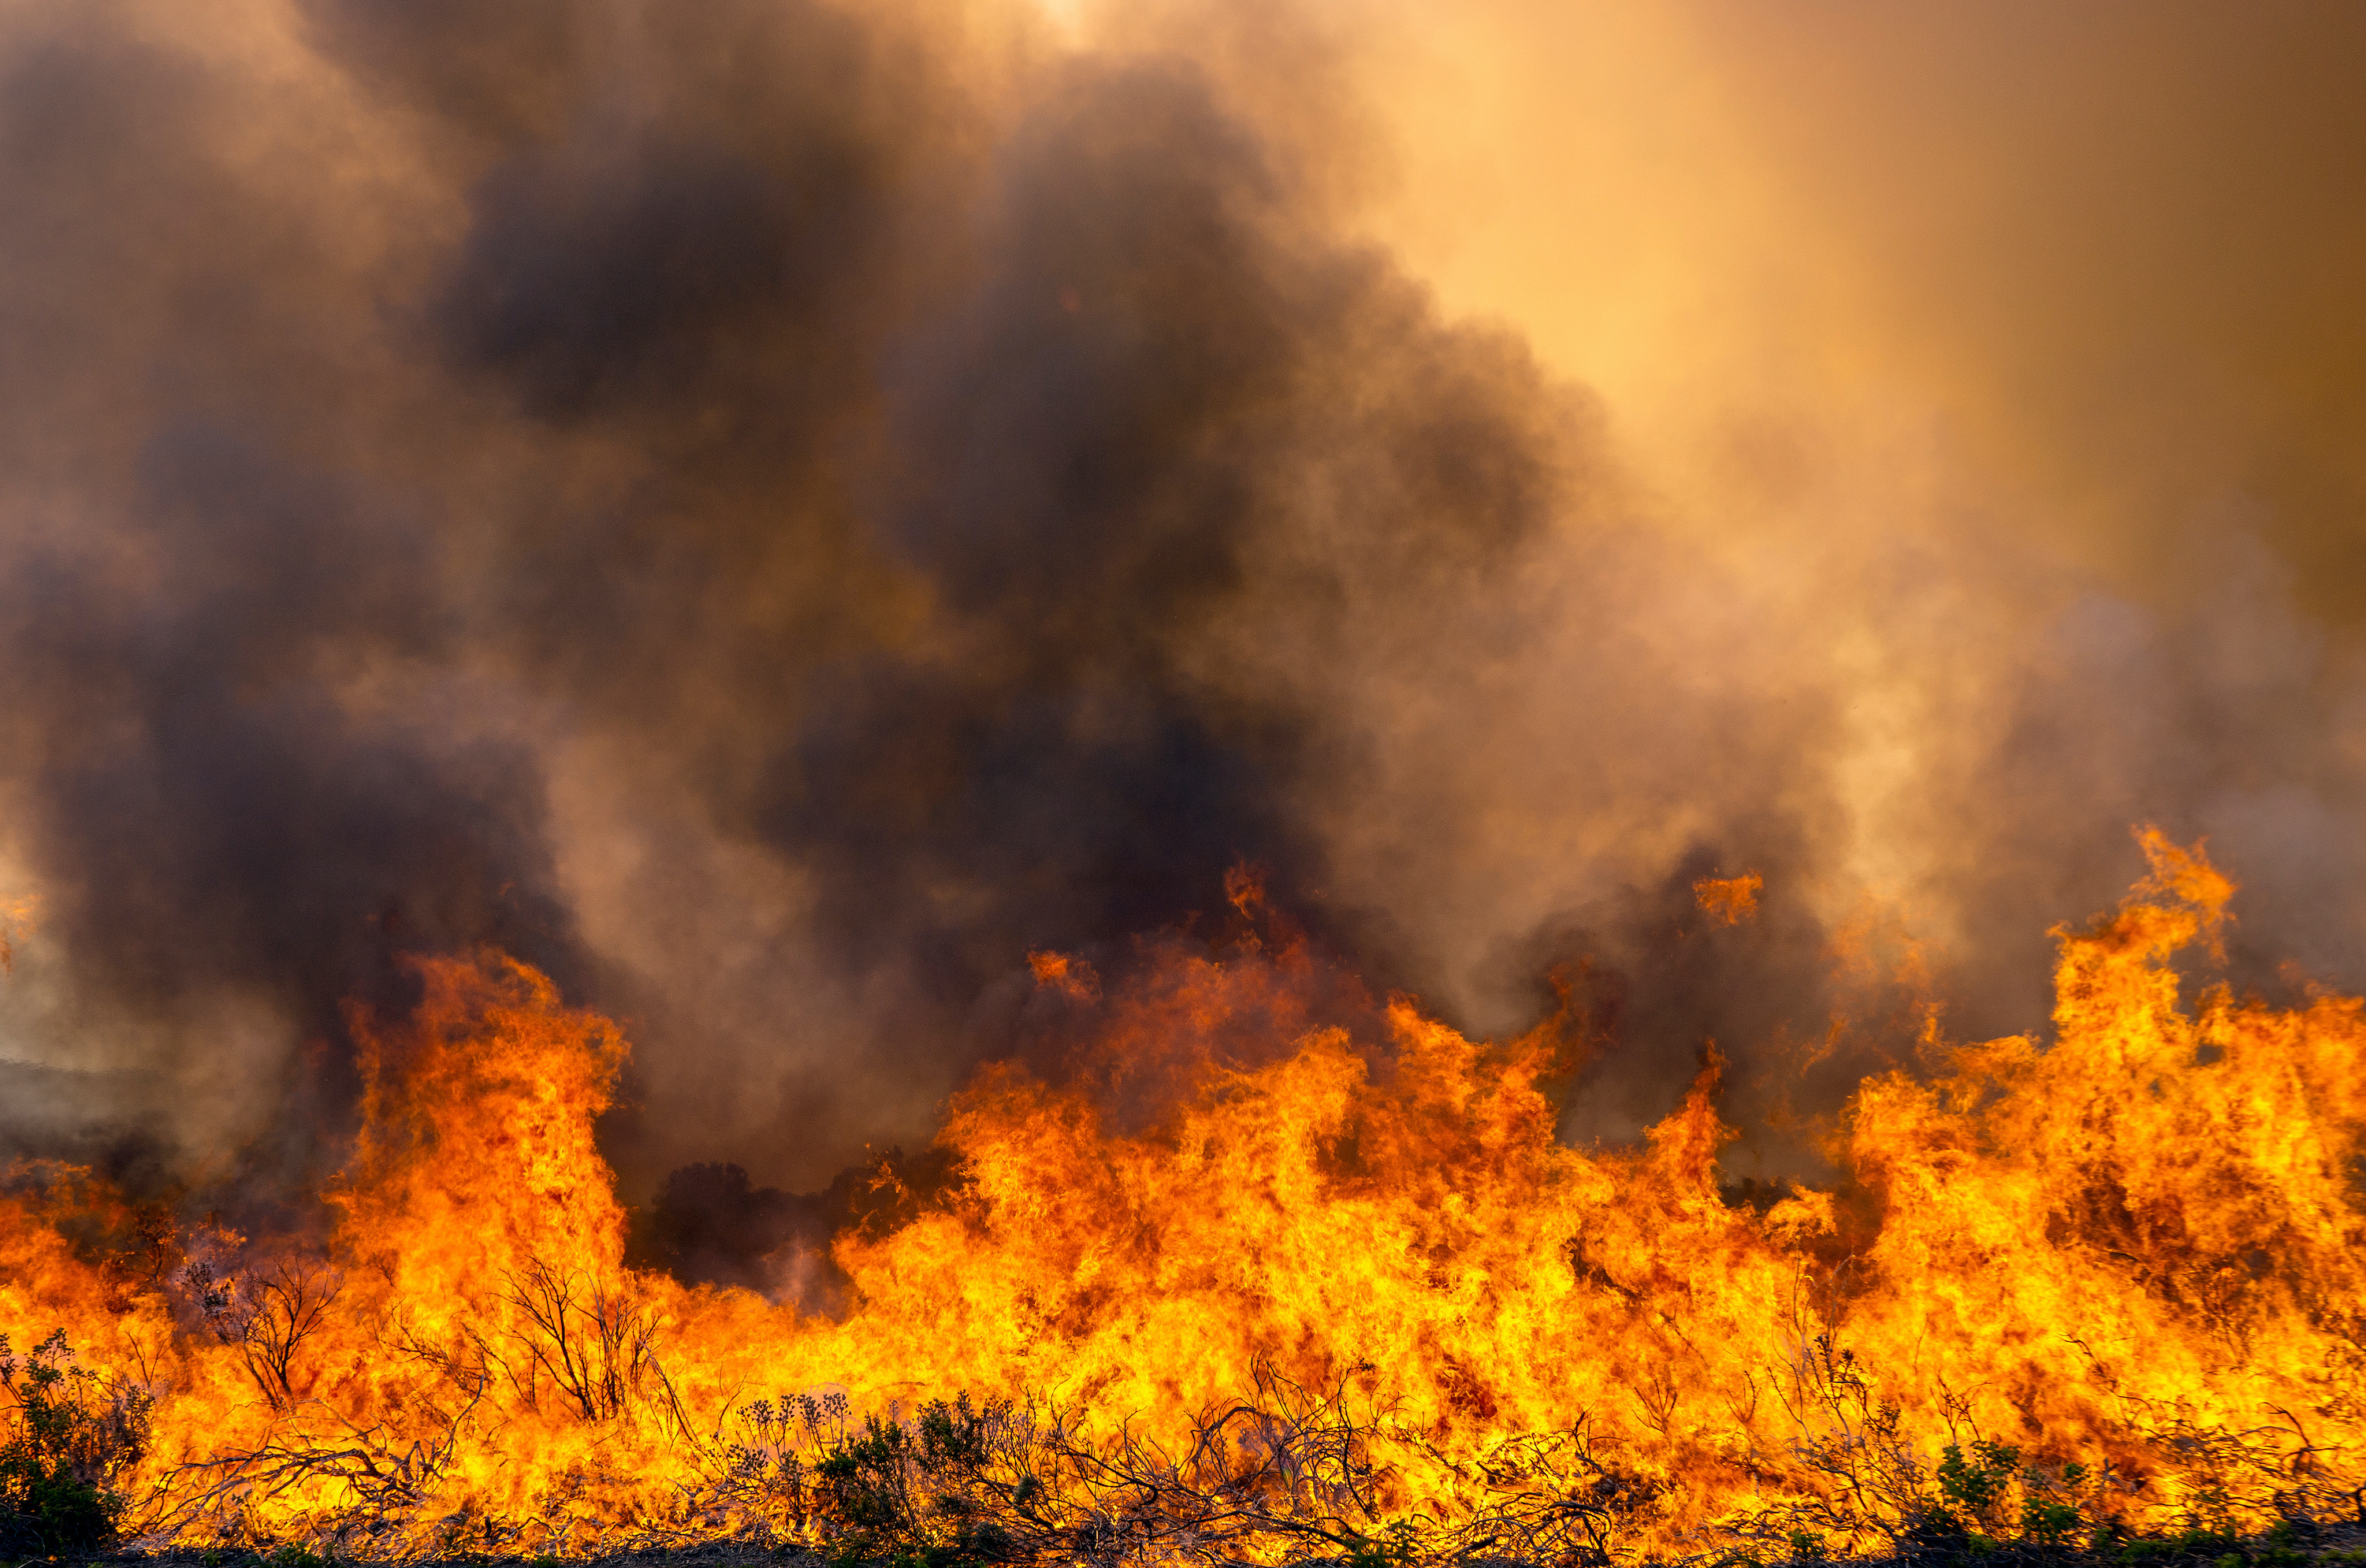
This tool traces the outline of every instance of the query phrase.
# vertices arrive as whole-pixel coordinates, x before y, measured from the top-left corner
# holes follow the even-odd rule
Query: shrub
[[[10,1551],[54,1551],[104,1546],[114,1538],[126,1504],[115,1484],[145,1452],[152,1401],[143,1389],[71,1364],[72,1351],[61,1328],[19,1360],[0,1333],[0,1383],[15,1400],[0,1433],[0,1536]]]

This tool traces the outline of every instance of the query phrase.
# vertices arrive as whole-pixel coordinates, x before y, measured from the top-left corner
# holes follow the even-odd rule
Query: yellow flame
[[[2366,1021],[2355,998],[2279,1011],[2216,991],[2182,1011],[2169,955],[2216,929],[2232,887],[2201,854],[2145,834],[2154,871],[2094,930],[2061,935],[2056,1038],[1957,1047],[1936,1077],[1867,1080],[1844,1115],[1842,1184],[1738,1204],[1718,1183],[1717,1059],[1637,1149],[1585,1153],[1555,1141],[1560,1031],[1476,1043],[1398,1000],[1381,1049],[1312,1026],[1259,1066],[1222,1058],[1210,1042],[1303,980],[1293,950],[1174,961],[1150,981],[1089,989],[1082,966],[1039,955],[1037,982],[1104,1008],[1105,1046],[1173,1090],[1161,1115],[1115,1126],[1090,1091],[993,1068],[953,1102],[942,1135],[966,1173],[953,1195],[892,1234],[848,1232],[834,1246],[856,1302],[842,1322],[625,1268],[623,1214],[591,1136],[626,1051],[613,1024],[563,1005],[546,979],[499,957],[424,964],[425,1003],[400,1028],[365,1020],[365,1127],[320,1242],[257,1244],[221,1231],[165,1233],[78,1171],[19,1169],[0,1214],[0,1326],[20,1348],[62,1327],[87,1366],[155,1391],[156,1441],[130,1477],[136,1529],[181,1540],[308,1537],[363,1556],[465,1543],[565,1553],[621,1538],[686,1540],[759,1530],[815,1540],[853,1528],[823,1471],[782,1468],[857,1440],[819,1391],[905,1427],[927,1398],[1031,1401],[1044,1493],[1008,1517],[1026,1529],[1091,1466],[1132,1474],[1166,1454],[1170,1515],[1194,1484],[1335,1544],[1391,1539],[1418,1551],[1522,1530],[1623,1560],[1813,1534],[1835,1552],[1880,1547],[1920,1499],[1992,1534],[2058,1521],[2244,1526],[2366,1481],[2366,1228],[2355,1171],[2366,1111]],[[1181,1550],[1108,1491],[1072,1529],[1125,1531],[1144,1561]],[[1235,1555],[1279,1560],[1314,1536],[1235,1541]],[[1985,1493],[1961,1478],[2006,1449]]]

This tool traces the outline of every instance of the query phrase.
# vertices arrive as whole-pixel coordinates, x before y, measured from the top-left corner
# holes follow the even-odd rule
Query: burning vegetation
[[[153,1546],[290,1545],[368,1559],[466,1551],[544,1556],[721,1539],[878,1562],[1720,1561],[2124,1541],[2135,1556],[2299,1538],[2366,1517],[2366,1211],[2360,1191],[2366,1014],[2347,996],[2282,1011],[2214,989],[2182,1005],[2175,955],[2217,939],[2231,886],[2203,858],[2148,835],[2153,874],[2093,929],[2059,934],[2055,1038],[1952,1046],[1926,1028],[1923,1070],[1866,1079],[1830,1132],[1839,1183],[1738,1196],[1719,1184],[1715,1052],[1682,1105],[1633,1149],[1583,1150],[1557,1141],[1555,1102],[1587,1039],[1566,1013],[1518,1039],[1475,1043],[1397,999],[1377,1040],[1290,1010],[1323,980],[1304,945],[1245,936],[1211,955],[1168,953],[1123,983],[1045,954],[1035,981],[1092,1019],[1056,1081],[1016,1066],[986,1070],[952,1102],[940,1144],[953,1177],[896,1221],[840,1230],[830,1256],[850,1284],[839,1316],[626,1266],[627,1217],[592,1137],[627,1052],[619,1030],[499,955],[422,961],[423,1003],[401,1024],[356,1019],[367,1090],[355,1152],[310,1220],[253,1238],[123,1202],[77,1169],[19,1165],[0,1228],[0,1361],[12,1398],[0,1467],[13,1549],[34,1553],[121,1534]],[[1298,1033],[1236,1049],[1243,1020]]]
[[[1750,1562],[1898,1553],[2323,1554],[2364,1529],[2366,762],[2359,98],[2366,40],[2172,0],[2114,22],[2040,7],[1459,5],[1278,0],[19,0],[0,27],[0,1551],[570,1558],[640,1546],[808,1552],[878,1565]],[[1493,205],[1523,215],[1526,284],[1473,287]]]

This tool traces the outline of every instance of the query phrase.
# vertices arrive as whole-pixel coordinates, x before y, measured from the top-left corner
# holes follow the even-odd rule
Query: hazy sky
[[[2353,619],[2360,613],[2366,304],[2354,282],[2366,269],[2366,120],[2352,88],[2366,49],[2366,18],[2340,5],[2272,6],[2236,17],[2219,7],[1898,6],[1871,4],[1517,6],[1398,8],[1381,74],[1399,152],[1397,199],[1379,230],[1458,308],[1510,316],[1550,363],[1605,393],[1675,464],[1718,465],[1718,447],[1774,439],[1758,424],[1787,425],[1833,455],[1919,435],[1998,496],[2000,521],[2066,541],[2084,562],[2146,586],[2182,585],[2174,537],[2198,509],[2243,507],[2289,562],[2312,610]]]

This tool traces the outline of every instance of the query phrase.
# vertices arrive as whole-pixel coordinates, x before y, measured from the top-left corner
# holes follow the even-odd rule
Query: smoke
[[[1443,46],[1394,12],[1139,7],[1071,30],[1024,8],[790,0],[464,6],[260,0],[200,15],[129,3],[19,7],[0,31],[0,670],[7,886],[41,904],[0,1008],[8,1145],[190,1179],[299,1183],[334,1167],[351,1108],[344,1008],[401,1009],[410,954],[500,946],[625,1022],[637,1055],[603,1141],[632,1199],[659,1199],[646,1246],[693,1275],[761,1284],[860,1206],[817,1189],[867,1146],[923,1148],[942,1097],[989,1058],[1070,1071],[1027,1013],[1031,952],[1075,952],[1112,981],[1209,934],[1242,865],[1303,930],[1342,1019],[1398,987],[1473,1030],[1525,1028],[1560,964],[1611,1043],[1572,1092],[1569,1137],[1621,1139],[1665,1112],[1714,1039],[1760,1170],[1808,1169],[1813,1120],[1866,1068],[1907,1060],[1929,1003],[1958,1037],[2044,1025],[2048,925],[2102,909],[2137,870],[2131,823],[2202,834],[2248,885],[2231,972],[2366,980],[2366,715],[2341,594],[2279,498],[2333,482],[2238,483],[2270,396],[2180,482],[2102,491],[2056,460],[2112,423],[2057,403],[2034,458],[2015,388],[2050,383],[2000,305],[1913,332],[1927,281],[1853,295],[1799,280],[1913,271],[1889,170],[1817,162],[1877,126],[1932,191],[1980,193],[1994,161],[1913,162],[1952,125],[1953,99],[1790,108],[1784,84],[1927,50],[1859,17],[1813,61],[1610,12],[1597,54],[1648,80],[1722,84],[1661,104],[1675,169],[1518,117],[1536,65],[1501,40],[1572,41],[1520,7],[1480,12]],[[1453,116],[1494,83],[1502,192],[1549,146],[1579,146],[1575,200],[1462,223]],[[1480,257],[1553,237],[1550,288],[1487,284]],[[1767,889],[1755,921],[1712,920],[1692,885],[1752,870]],[[2001,199],[1963,275],[2054,209]],[[1592,202],[1600,237],[1561,247],[1561,223]]]
[[[1732,610],[1775,630],[1751,655],[1767,703],[1829,693],[1828,728],[1799,737],[1823,766],[1769,778],[1768,797],[1813,778],[1833,813],[1786,885],[1842,931],[1869,894],[1918,932],[1956,1037],[2043,1027],[2051,925],[2104,909],[2138,869],[2124,833],[2136,821],[2200,837],[2244,885],[2230,979],[2277,994],[2283,965],[2344,988],[2361,982],[2359,726],[2361,476],[2354,434],[2366,373],[2353,274],[2366,263],[2365,122],[2345,84],[2366,52],[2356,17],[2317,6],[2273,6],[2244,27],[2204,6],[2169,6],[2139,21],[2014,5],[1944,15],[1845,3],[1775,17],[1745,6],[1552,7],[1508,0],[1410,17],[1369,67],[1406,164],[1398,192],[1370,227],[1434,282],[1450,308],[1518,319],[1548,366],[1592,384],[1616,415],[1617,452],[1672,532],[1751,585]]]

